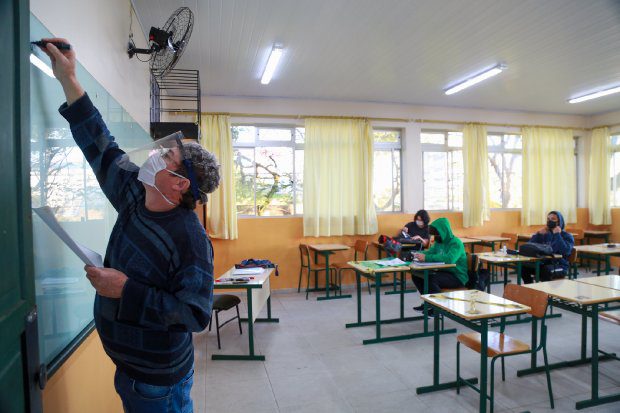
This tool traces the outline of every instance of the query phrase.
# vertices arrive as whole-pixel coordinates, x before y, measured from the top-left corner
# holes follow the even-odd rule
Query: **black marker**
[[[31,44],[38,46],[42,48],[45,48],[47,43],[51,43],[55,45],[59,50],[71,50],[71,45],[67,43],[61,42],[50,42],[41,40],[39,41],[32,41]]]

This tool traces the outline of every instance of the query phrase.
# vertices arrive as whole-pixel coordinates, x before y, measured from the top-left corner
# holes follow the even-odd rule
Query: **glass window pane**
[[[445,144],[445,134],[443,133],[426,132],[422,132],[421,135],[421,143],[424,144]]]
[[[373,183],[374,201],[377,212],[388,211],[392,211],[393,196],[392,179],[393,172],[391,151],[387,150],[376,150],[374,153],[373,178]]]
[[[304,155],[304,150],[296,150],[295,153],[295,214],[303,214],[303,189]]]
[[[504,154],[503,162],[504,172],[504,208],[522,208],[522,154]]]
[[[462,147],[463,145],[463,140],[462,133],[460,132],[448,132],[448,146],[451,147]]]
[[[295,133],[295,143],[302,144],[305,142],[305,128],[295,128],[294,135]]]
[[[463,180],[464,172],[462,151],[451,151],[448,158],[450,163],[449,168],[450,173],[449,188],[450,192],[449,197],[450,202],[448,207],[452,210],[463,210]]]
[[[521,135],[515,135],[507,134],[509,135],[504,135],[505,148],[508,149],[522,149],[522,140]]]
[[[612,190],[611,200],[612,206],[616,207],[620,206],[620,152],[614,152],[612,156],[611,166],[610,171],[611,190]]]
[[[392,185],[394,197],[392,211],[402,211],[402,201],[401,178],[401,150],[392,150],[393,181]]]
[[[231,132],[233,145],[236,143],[255,143],[256,129],[254,126],[231,126]]]
[[[260,141],[291,141],[292,137],[292,131],[288,128],[284,129],[278,128],[259,128],[259,132],[258,137]]]
[[[502,174],[503,170],[502,161],[502,153],[488,153],[488,164],[490,199],[490,208],[503,208],[502,199]]]
[[[256,158],[256,214],[259,216],[272,216],[291,215],[294,213],[293,208],[293,164],[294,158],[293,149],[289,147],[263,147],[255,149]]]
[[[488,147],[496,147],[501,146],[502,142],[502,135],[487,135],[487,143]]]
[[[424,179],[424,208],[430,210],[448,210],[448,179],[447,156],[447,152],[424,152],[423,157]]]
[[[374,143],[398,143],[400,140],[400,132],[393,130],[374,130]]]
[[[254,148],[233,148],[234,173],[236,189],[236,197],[237,213],[243,215],[255,215],[254,194],[255,169],[254,166]]]

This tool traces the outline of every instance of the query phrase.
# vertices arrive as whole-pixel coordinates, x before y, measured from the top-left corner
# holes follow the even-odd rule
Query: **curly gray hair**
[[[213,154],[206,150],[199,144],[195,142],[183,143],[183,146],[185,159],[190,159],[193,167],[194,173],[199,189],[199,199],[195,200],[191,188],[182,195],[181,206],[190,209],[195,209],[197,200],[206,205],[207,199],[207,194],[211,193],[218,188],[220,181],[220,165],[216,158]],[[187,170],[182,164],[177,172],[188,178]]]

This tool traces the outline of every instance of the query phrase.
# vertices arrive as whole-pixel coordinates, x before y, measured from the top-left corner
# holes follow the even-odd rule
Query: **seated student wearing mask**
[[[434,236],[434,242],[428,251],[421,253],[416,253],[414,257],[419,261],[434,262],[440,262],[448,264],[456,264],[456,267],[435,271],[430,274],[429,278],[428,293],[438,293],[445,288],[457,288],[465,286],[468,280],[467,265],[467,259],[464,246],[460,239],[453,234],[449,222],[447,218],[439,218],[431,223],[429,227],[429,233]],[[424,290],[424,280],[419,277],[414,277],[413,281],[421,295]],[[415,311],[423,311],[423,304],[414,308]]]
[[[550,211],[547,217],[547,225],[539,230],[531,237],[530,242],[550,245],[554,254],[560,254],[563,258],[545,260],[540,268],[540,281],[548,281],[557,278],[562,278],[568,273],[569,265],[568,258],[571,254],[574,243],[574,239],[572,235],[564,230],[565,226],[565,222],[561,213],[557,211]],[[532,283],[535,272],[535,268],[525,267],[522,270],[522,277],[525,283]]]
[[[413,221],[406,224],[395,238],[396,239],[404,243],[420,243],[420,249],[424,249],[428,248],[430,241],[429,227],[430,217],[427,211],[422,209],[416,212]]]

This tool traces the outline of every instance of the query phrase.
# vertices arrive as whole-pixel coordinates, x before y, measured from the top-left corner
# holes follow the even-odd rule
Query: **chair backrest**
[[[572,234],[573,234],[574,240],[576,240],[576,241],[584,239],[584,231],[583,229],[571,228],[567,228],[564,230]]]
[[[310,257],[308,247],[306,244],[299,244],[300,255],[301,265],[302,268],[309,268],[310,266]]]
[[[509,238],[511,240],[506,242],[508,248],[515,249],[515,247],[517,240],[517,234],[515,233],[501,233],[501,237],[505,238]]]
[[[573,247],[571,251],[571,253],[569,257],[568,256],[568,260],[570,264],[574,264],[576,261],[577,256],[577,252],[575,248]]]
[[[531,311],[529,313],[538,318],[543,318],[545,315],[548,303],[548,294],[541,291],[534,290],[517,284],[507,284],[505,287],[503,297],[507,299],[530,307]]]
[[[356,240],[355,243],[354,247],[355,255],[355,260],[359,260],[358,253],[362,254],[363,259],[366,260],[367,258],[367,252],[369,245],[368,241],[364,240]]]

